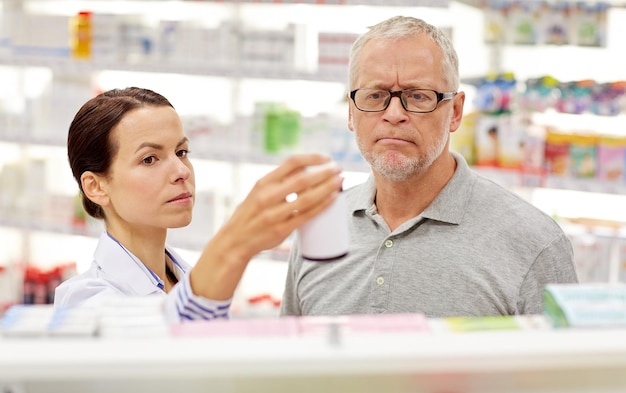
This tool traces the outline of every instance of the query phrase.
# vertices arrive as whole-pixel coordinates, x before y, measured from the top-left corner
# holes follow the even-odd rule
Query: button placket
[[[391,248],[395,246],[395,241],[391,238],[386,238],[381,242],[376,262],[375,269],[372,276],[372,280],[370,285],[371,293],[371,309],[373,313],[383,313],[388,311],[389,294],[391,281],[389,281],[393,267],[394,254],[397,251]]]

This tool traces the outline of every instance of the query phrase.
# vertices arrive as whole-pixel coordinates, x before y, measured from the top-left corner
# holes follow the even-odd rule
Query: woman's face
[[[177,228],[188,225],[191,220],[195,193],[195,179],[192,165],[188,157],[189,141],[185,136],[179,116],[174,109],[168,106],[145,106],[128,112],[113,130],[110,136],[113,142],[118,148],[113,160],[109,173],[102,183],[110,202],[104,207],[108,223],[115,219],[120,225],[135,227]]]

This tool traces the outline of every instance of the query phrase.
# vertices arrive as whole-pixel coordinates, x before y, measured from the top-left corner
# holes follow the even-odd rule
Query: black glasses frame
[[[351,91],[349,95],[357,109],[364,112],[381,112],[385,111],[388,107],[393,97],[398,97],[405,111],[413,113],[430,113],[436,110],[440,102],[454,98],[458,92],[439,92],[435,90],[429,89],[421,89],[414,88],[408,89],[394,91],[392,90],[387,90],[390,95],[383,109],[377,110],[365,110],[360,108],[356,103],[355,98],[357,91],[365,89],[356,89]],[[402,93],[409,91],[413,91],[416,90],[430,91],[436,94],[437,99],[435,107],[429,111],[416,111],[407,109],[406,104],[402,97]],[[378,90],[384,90],[383,88]]]

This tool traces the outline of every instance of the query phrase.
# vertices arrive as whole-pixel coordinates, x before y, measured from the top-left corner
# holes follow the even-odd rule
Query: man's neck
[[[451,154],[439,158],[436,165],[431,166],[427,172],[412,177],[402,181],[392,181],[376,173],[374,175],[376,182],[376,193],[375,202],[379,215],[383,217],[392,231],[405,222],[421,214],[433,201],[452,177],[456,168],[456,161]]]

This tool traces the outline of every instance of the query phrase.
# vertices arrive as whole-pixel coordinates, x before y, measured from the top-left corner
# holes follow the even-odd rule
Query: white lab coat
[[[164,297],[166,318],[173,323],[183,319],[211,319],[228,317],[228,312],[231,300],[223,301],[216,301],[200,297],[192,294],[188,274],[191,268],[174,250],[166,245],[166,250],[175,262],[171,268],[179,280],[179,284],[173,288],[169,295],[162,290],[162,281],[153,273],[135,256],[114,239],[105,230],[100,237],[91,266],[88,270],[63,282],[55,289],[54,307],[92,306],[96,307],[100,305],[111,296],[146,296],[155,295]]]

